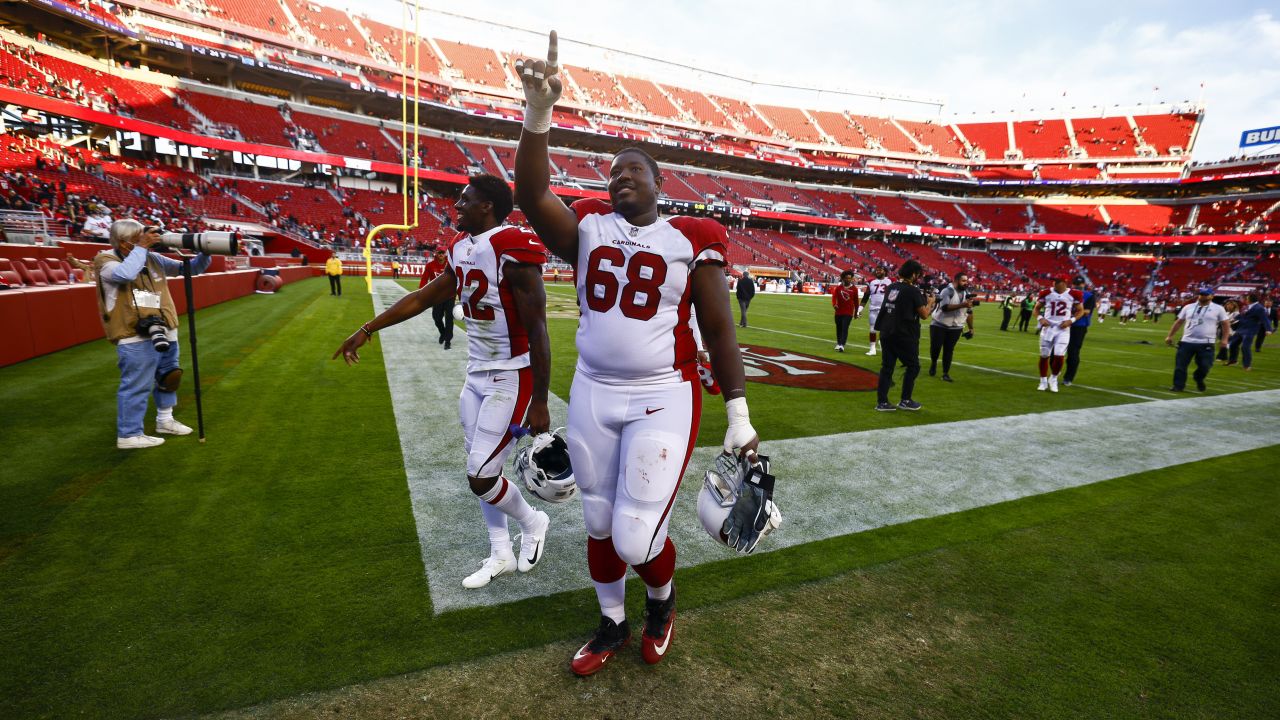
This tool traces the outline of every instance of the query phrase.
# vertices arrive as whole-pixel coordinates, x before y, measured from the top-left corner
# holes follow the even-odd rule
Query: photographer
[[[158,228],[146,228],[137,220],[127,219],[113,222],[108,236],[113,249],[96,255],[93,264],[97,277],[99,308],[107,339],[116,346],[121,379],[117,395],[117,447],[121,449],[144,448],[162,444],[164,439],[144,435],[143,424],[149,393],[154,394],[157,411],[156,431],[161,434],[186,435],[192,430],[172,417],[181,376],[177,338],[178,314],[169,293],[166,276],[182,274],[182,264],[150,250],[161,241],[162,231]],[[203,273],[210,264],[211,257],[201,252],[191,264],[193,274]]]
[[[916,284],[923,273],[921,264],[913,259],[905,262],[899,270],[900,280],[888,286],[874,329],[881,334],[882,360],[877,391],[877,411],[893,411],[898,409],[917,411],[922,406],[912,399],[914,383],[920,369],[919,359],[920,321],[928,316],[932,307]],[[888,393],[898,361],[905,367],[900,404],[895,406],[889,402]]]
[[[930,327],[930,349],[931,365],[929,369],[929,376],[936,376],[939,356],[942,355],[942,380],[952,382],[949,371],[952,364],[954,349],[966,326],[968,330],[964,337],[973,338],[974,322],[971,309],[976,303],[968,293],[968,275],[962,272],[956,275],[952,283],[944,287],[937,299],[932,315]]]

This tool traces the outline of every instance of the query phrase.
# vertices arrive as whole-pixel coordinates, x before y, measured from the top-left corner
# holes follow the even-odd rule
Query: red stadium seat
[[[50,284],[69,284],[71,281],[68,275],[55,260],[52,264],[42,259],[36,261],[41,270],[49,280]]]
[[[48,278],[40,266],[39,259],[24,257],[14,263],[14,266],[25,285],[32,286],[46,286],[50,284]]]

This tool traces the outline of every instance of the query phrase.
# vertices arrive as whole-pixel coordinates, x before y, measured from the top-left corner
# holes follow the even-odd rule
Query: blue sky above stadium
[[[840,90],[945,101],[942,118],[999,118],[1019,113],[1076,113],[1160,103],[1204,102],[1208,110],[1194,156],[1199,161],[1235,156],[1241,130],[1280,124],[1280,16],[1262,3],[1229,2],[1016,2],[1011,0],[939,2],[904,0],[818,0],[801,3],[715,0],[696,3],[654,0],[642,3],[594,3],[586,6],[536,0],[516,4],[500,0],[471,0],[466,3],[428,3],[421,21],[423,34],[542,54],[546,42],[523,29],[542,32],[555,27],[565,39],[562,56],[568,63],[628,70],[650,77],[759,100],[893,113],[908,117],[939,117],[934,105],[843,95]],[[385,20],[399,22],[400,4],[381,0],[377,6],[360,8]],[[469,22],[458,14],[507,26]],[[656,64],[644,58],[660,58],[676,65]],[[757,83],[734,81],[706,70]],[[793,88],[822,88],[821,93]]]

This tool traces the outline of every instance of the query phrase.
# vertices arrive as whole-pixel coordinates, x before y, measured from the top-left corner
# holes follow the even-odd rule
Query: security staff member
[[[1085,289],[1085,282],[1083,277],[1076,275],[1073,279],[1073,287],[1081,291],[1084,298],[1085,313],[1071,325],[1066,357],[1066,363],[1062,381],[1065,386],[1070,386],[1073,382],[1079,366],[1082,346],[1090,326],[1097,302],[1096,295],[1090,290]]]
[[[900,281],[891,284],[886,291],[882,307],[876,321],[875,330],[881,335],[882,361],[877,391],[877,411],[893,411],[897,409],[916,411],[922,408],[921,404],[911,399],[915,380],[920,370],[919,355],[920,321],[928,316],[932,307],[915,283],[924,271],[919,262],[913,259],[905,262],[899,270]],[[903,380],[901,400],[896,406],[889,403],[888,393],[896,366],[900,361],[905,369]]]
[[[1002,323],[1000,329],[1002,331],[1007,331],[1012,317],[1012,309],[1014,302],[1014,297],[1010,292],[1004,299],[1001,304],[1002,314]]]
[[[949,372],[953,358],[954,349],[967,324],[969,338],[973,336],[974,322],[971,310],[973,303],[968,292],[968,275],[962,272],[956,275],[952,282],[941,291],[934,306],[930,328],[930,349],[931,365],[929,371],[930,376],[936,376],[939,354],[942,358],[942,380],[952,382]]]
[[[1032,316],[1032,312],[1035,302],[1030,293],[1027,293],[1021,301],[1020,314],[1018,324],[1018,331],[1027,332]]]
[[[341,279],[343,272],[342,262],[334,252],[325,263],[325,271],[330,283],[331,296],[339,296],[342,294],[341,287]]]
[[[107,340],[115,345],[121,377],[117,393],[117,449],[136,449],[152,447],[164,443],[162,438],[145,435],[143,426],[149,394],[153,394],[157,411],[156,430],[158,434],[187,435],[193,431],[173,417],[182,370],[179,366],[178,315],[165,278],[182,273],[182,263],[150,251],[160,240],[162,232],[156,228],[147,229],[137,220],[123,219],[112,224],[108,234],[112,249],[95,256],[93,263],[97,281],[99,311]],[[191,264],[192,274],[201,274],[209,266],[211,258],[201,252]],[[152,337],[151,330],[164,327],[162,335]]]

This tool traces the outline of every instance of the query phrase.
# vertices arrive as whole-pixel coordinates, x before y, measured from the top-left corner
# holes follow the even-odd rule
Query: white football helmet
[[[564,435],[565,428],[558,428],[552,433],[543,433],[533,437],[531,442],[522,445],[515,454],[514,469],[517,476],[531,492],[543,500],[552,503],[566,502],[578,494]]]
[[[750,471],[754,467],[764,473],[768,473],[767,464],[762,465],[759,457],[754,465],[746,459],[727,452],[720,452],[712,467],[705,472],[703,486],[698,496],[697,509],[699,519],[705,531],[720,544],[728,546],[728,540],[722,531],[725,521],[736,503],[739,491]],[[771,500],[767,504],[768,520],[759,535],[760,540],[779,527],[782,521],[781,512]]]

